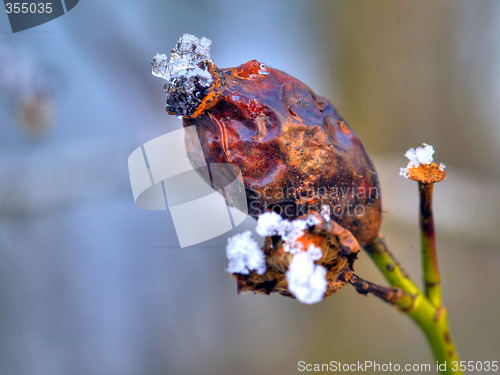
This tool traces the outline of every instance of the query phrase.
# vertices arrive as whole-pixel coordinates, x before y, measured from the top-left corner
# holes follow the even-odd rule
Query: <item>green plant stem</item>
[[[437,258],[435,239],[434,223],[432,210],[433,183],[428,184],[419,182],[420,212],[419,217],[420,221],[423,276],[426,296],[435,307],[440,308],[442,303],[441,298],[441,284]]]
[[[382,237],[378,237],[373,243],[365,247],[365,249],[391,286],[401,288],[407,295],[411,296],[410,303],[407,298],[402,298],[394,303],[401,311],[409,316],[421,329],[425,335],[431,347],[434,357],[440,364],[446,363],[446,370],[441,371],[444,374],[463,374],[460,370],[454,371],[452,362],[459,361],[458,355],[451,334],[447,318],[447,313],[444,307],[436,307],[431,302],[422,292],[418,286],[411,280],[395,259],[388,249],[385,242]]]

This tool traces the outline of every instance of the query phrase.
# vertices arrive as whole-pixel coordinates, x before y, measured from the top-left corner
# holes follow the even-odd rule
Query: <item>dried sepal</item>
[[[421,164],[415,167],[407,169],[407,178],[414,181],[420,182],[424,184],[430,184],[439,182],[443,180],[446,176],[446,172],[442,165],[438,165],[434,162],[430,164]]]

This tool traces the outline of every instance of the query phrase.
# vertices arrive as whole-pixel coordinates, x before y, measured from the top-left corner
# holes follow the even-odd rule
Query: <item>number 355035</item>
[[[27,3],[19,3],[5,3],[6,11],[9,15],[10,13],[19,14],[36,14],[36,13],[40,14],[44,13],[48,14],[52,13],[52,3],[37,3],[33,2]]]

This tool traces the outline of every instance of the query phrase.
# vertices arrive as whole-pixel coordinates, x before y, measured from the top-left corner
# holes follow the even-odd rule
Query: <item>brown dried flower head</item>
[[[238,292],[248,292],[269,294],[275,292],[285,296],[294,297],[305,303],[313,303],[333,294],[346,285],[353,272],[353,266],[360,249],[359,243],[350,232],[328,217],[314,213],[300,217],[292,222],[284,220],[278,223],[272,217],[263,217],[274,213],[265,214],[259,221],[257,229],[259,234],[271,234],[265,238],[265,243],[262,249],[265,257],[266,272],[261,272],[254,270],[247,274],[239,273],[232,273],[236,280]],[[302,280],[300,274],[307,265],[294,264],[298,258],[308,258],[313,266],[323,272],[321,280],[315,281],[311,279]],[[323,289],[318,293],[317,289],[324,279]],[[312,297],[308,288],[312,289],[316,296]],[[295,266],[299,275],[293,275]]]

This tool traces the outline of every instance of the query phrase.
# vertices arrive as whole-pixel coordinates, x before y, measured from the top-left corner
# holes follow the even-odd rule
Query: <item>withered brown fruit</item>
[[[196,126],[202,149],[207,163],[231,163],[240,167],[246,190],[249,215],[256,217],[268,210],[274,210],[283,217],[290,220],[312,211],[319,212],[324,205],[329,206],[331,218],[350,231],[361,245],[369,244],[377,235],[381,221],[381,204],[379,184],[376,171],[357,136],[328,100],[315,94],[309,87],[295,78],[281,71],[253,60],[234,68],[219,69],[211,62],[206,62],[214,80],[201,102],[183,121],[185,127]],[[187,140],[188,154],[196,154],[190,147],[191,141]],[[176,114],[175,108],[169,102],[169,112]]]
[[[327,288],[323,297],[332,295],[344,286],[353,275],[353,266],[360,249],[359,243],[350,232],[332,220],[328,220],[317,214],[311,212],[310,216],[316,217],[317,224],[307,229],[295,242],[305,251],[312,245],[322,250],[323,256],[315,263],[325,267],[327,271]],[[286,296],[293,296],[288,289],[285,274],[293,258],[292,254],[283,248],[284,241],[279,236],[274,237],[267,237],[263,249],[266,256],[267,270],[264,274],[260,275],[254,271],[247,275],[233,274],[237,281],[237,292],[247,292],[268,294],[276,292]]]

